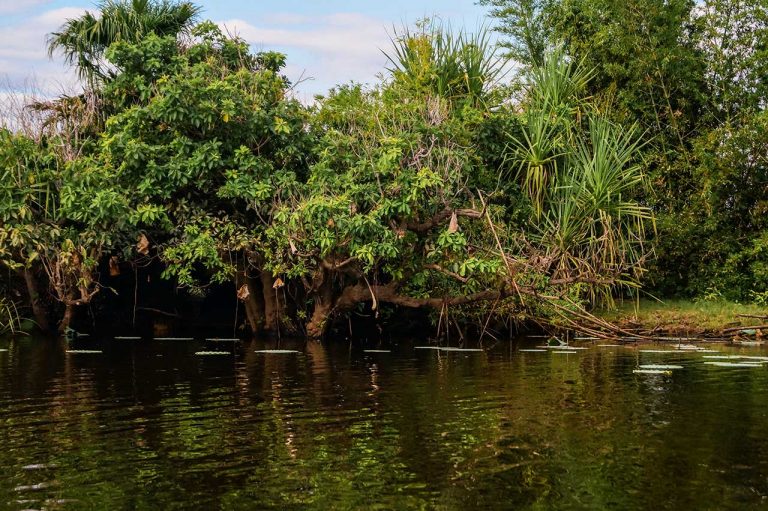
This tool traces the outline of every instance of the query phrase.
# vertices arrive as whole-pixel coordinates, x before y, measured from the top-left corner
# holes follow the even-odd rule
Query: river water
[[[414,342],[369,346],[330,341],[324,344],[285,341],[280,344],[170,341],[80,340],[71,343],[29,339],[0,341],[0,381],[0,509],[170,510],[175,509],[496,509],[739,510],[768,508],[768,363],[755,367],[725,367],[707,364],[724,354],[765,356],[765,349],[712,346],[721,353],[682,352],[651,353],[640,350],[668,350],[665,346],[597,347],[570,353],[518,351],[537,342],[485,344],[481,353],[415,349]],[[669,374],[639,374],[632,372],[645,363],[681,365]],[[263,348],[295,349],[298,353],[256,353]],[[227,351],[227,355],[195,355],[202,350]],[[102,353],[66,353],[68,349],[96,350]],[[390,349],[392,353],[366,353],[364,349]]]

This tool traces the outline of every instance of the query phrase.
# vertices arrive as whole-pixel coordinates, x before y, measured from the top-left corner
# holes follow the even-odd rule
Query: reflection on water
[[[635,348],[597,348],[570,354],[520,352],[503,343],[481,354],[413,349],[413,343],[385,346],[283,342],[280,347],[299,350],[292,354],[255,353],[259,349],[275,347],[254,343],[218,345],[212,349],[232,351],[228,356],[195,356],[195,352],[212,347],[201,342],[78,341],[74,348],[103,350],[103,354],[66,354],[66,344],[26,339],[0,342],[0,398],[0,509],[664,509],[761,509],[768,504],[768,364],[758,368],[725,368],[707,365],[698,353],[641,353]],[[638,375],[631,371],[645,363],[683,365],[670,375]],[[717,346],[721,352],[760,355],[765,352]],[[364,353],[363,348],[392,349],[392,353]]]

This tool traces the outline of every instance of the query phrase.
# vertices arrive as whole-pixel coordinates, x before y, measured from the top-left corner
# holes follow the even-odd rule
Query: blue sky
[[[384,68],[385,60],[379,49],[387,49],[392,28],[412,23],[426,16],[436,16],[456,27],[474,28],[483,21],[487,9],[475,5],[475,0],[260,0],[244,1],[225,0],[196,2],[204,8],[203,17],[214,21],[247,40],[254,51],[265,49],[282,51],[288,55],[287,75],[292,79],[309,78],[297,87],[298,96],[307,100],[317,93],[322,93],[335,84],[351,81],[370,82]],[[69,18],[78,16],[87,9],[94,10],[94,1],[64,0],[0,0],[0,89],[20,89],[35,86],[47,95],[76,88],[76,80],[72,72],[64,67],[60,59],[49,60],[45,48],[45,36]]]

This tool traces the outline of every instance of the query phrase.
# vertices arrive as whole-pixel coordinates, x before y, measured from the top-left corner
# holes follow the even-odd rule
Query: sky
[[[286,75],[294,82],[302,81],[296,87],[297,97],[308,101],[316,94],[322,94],[334,85],[352,81],[366,83],[375,81],[376,75],[384,70],[386,59],[380,50],[388,48],[393,30],[428,16],[437,17],[457,28],[473,29],[485,21],[486,8],[475,5],[475,0],[232,0],[194,2],[203,7],[202,19],[211,19],[231,33],[236,34],[248,41],[253,51],[268,50],[281,51],[288,56]],[[27,91],[34,89],[48,97],[77,89],[77,81],[73,72],[64,65],[60,56],[49,59],[46,49],[46,35],[55,30],[69,18],[77,17],[87,10],[95,11],[95,1],[63,0],[0,0],[0,91]]]

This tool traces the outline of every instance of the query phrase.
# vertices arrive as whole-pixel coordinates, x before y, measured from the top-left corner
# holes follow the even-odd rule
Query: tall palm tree
[[[104,59],[104,53],[111,44],[118,41],[127,41],[136,42],[152,32],[160,36],[184,34],[189,31],[201,9],[188,1],[158,0],[102,0],[97,6],[100,12],[95,14],[88,12],[77,18],[67,20],[58,32],[50,33],[48,40],[48,51],[51,56],[58,50],[62,51],[67,63],[76,66],[80,77],[91,82],[102,80],[109,76],[109,71]]]

